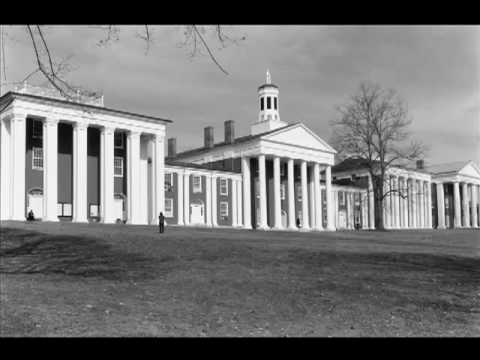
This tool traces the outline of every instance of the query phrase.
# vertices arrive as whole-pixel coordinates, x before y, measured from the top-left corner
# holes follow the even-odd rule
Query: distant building
[[[236,137],[233,120],[225,121],[223,141],[215,142],[213,127],[204,128],[204,147],[176,153],[176,139],[169,139],[167,156],[163,153],[166,128],[171,120],[104,107],[103,97],[91,98],[78,95],[76,99],[66,99],[50,90],[28,86],[5,94],[0,99],[0,220],[24,220],[31,209],[37,218],[48,221],[101,222],[105,223],[156,224],[159,211],[164,212],[167,224],[298,230],[297,222],[302,230],[373,229],[375,225],[371,179],[362,159],[348,159],[334,166],[335,149],[302,123],[288,123],[280,119],[279,104],[279,88],[271,82],[268,71],[266,82],[258,88],[259,117],[251,125],[250,135]],[[420,161],[415,168],[394,167],[390,169],[388,186],[395,190],[387,196],[383,210],[387,227],[392,229],[415,228],[478,227],[480,168],[472,162],[425,166]]]

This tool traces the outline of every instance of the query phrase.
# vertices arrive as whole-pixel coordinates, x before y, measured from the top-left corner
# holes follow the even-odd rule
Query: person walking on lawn
[[[164,216],[162,212],[160,212],[159,219],[159,232],[162,233],[164,232],[164,224],[165,220]]]

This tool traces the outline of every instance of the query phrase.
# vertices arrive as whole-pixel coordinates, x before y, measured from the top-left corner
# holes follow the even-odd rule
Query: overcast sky
[[[213,37],[209,39],[218,60],[230,75],[223,74],[206,55],[189,58],[189,49],[179,45],[183,37],[181,26],[153,26],[154,43],[146,55],[144,43],[133,35],[140,28],[120,27],[120,40],[107,47],[96,46],[105,33],[88,27],[49,27],[45,34],[56,57],[72,56],[71,63],[76,68],[67,78],[76,84],[105,94],[105,106],[172,119],[174,123],[167,126],[167,137],[177,137],[178,151],[203,145],[203,128],[212,124],[216,141],[223,140],[223,121],[230,119],[235,120],[236,136],[248,135],[251,123],[258,117],[257,87],[265,82],[265,69],[270,68],[272,81],[280,87],[279,107],[281,119],[287,122],[301,121],[327,141],[332,133],[328,122],[337,116],[335,106],[344,103],[364,80],[378,82],[382,87],[395,89],[407,103],[413,122],[411,129],[415,136],[431,147],[426,162],[435,163],[470,159],[480,164],[480,26],[235,26],[226,28],[227,34],[237,37],[246,36],[245,40],[220,50]],[[35,68],[33,53],[27,34],[22,27],[6,27],[6,68],[7,82],[18,81]]]

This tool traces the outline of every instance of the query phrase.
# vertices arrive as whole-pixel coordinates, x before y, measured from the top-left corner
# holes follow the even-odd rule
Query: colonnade
[[[417,228],[432,228],[431,181],[416,178],[408,176],[386,175],[387,177],[385,184],[384,194],[386,194],[384,199],[383,214],[384,222],[386,228],[394,229]]]
[[[301,192],[302,230],[323,230],[322,219],[322,209],[320,179],[320,168],[321,164],[288,158],[287,163],[287,229],[297,230],[295,211],[294,180],[294,166],[295,160],[300,164]],[[259,219],[257,228],[266,230],[270,228],[267,222],[268,205],[274,207],[273,229],[278,230],[283,229],[281,218],[280,170],[282,158],[278,156],[269,156],[273,161],[273,204],[267,204],[267,194],[266,155],[262,154],[256,157],[258,164],[259,190]],[[252,229],[251,218],[251,176],[250,157],[243,156],[241,160],[241,167],[243,179],[243,209],[244,227]],[[325,165],[325,180],[327,219],[327,230],[335,230],[333,218],[333,203],[331,181],[331,165]],[[310,171],[310,183],[308,179],[308,171]]]
[[[480,185],[467,182],[453,181],[453,198],[454,220],[453,226],[457,228],[469,228],[467,227],[477,228],[480,226],[477,211],[477,207],[479,203]],[[445,213],[445,191],[443,182],[436,182],[438,218],[438,228],[443,230],[446,226]],[[460,186],[462,190],[462,197],[460,194]]]
[[[87,135],[89,125],[100,129],[100,220],[105,223],[112,223],[116,221],[114,210],[114,134],[116,130],[127,132],[127,223],[138,224],[143,221],[139,218],[141,204],[140,191],[140,137],[143,131],[133,128],[117,128],[109,124],[94,123],[90,124],[86,121],[66,121],[73,126],[73,143],[72,218],[73,222],[88,222],[87,198]],[[14,113],[1,119],[1,190],[2,198],[1,219],[25,220],[26,210],[25,195],[26,123],[27,115]],[[39,118],[43,123],[42,147],[43,151],[43,221],[58,221],[58,123],[64,121],[52,116]],[[145,133],[151,143],[152,175],[152,215],[148,222],[156,223],[157,214],[164,209],[164,167],[164,133]]]

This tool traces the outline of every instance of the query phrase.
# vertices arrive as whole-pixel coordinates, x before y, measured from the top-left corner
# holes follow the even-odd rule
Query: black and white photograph
[[[204,25],[98,25],[0,24],[0,338],[74,337],[279,338],[480,337],[480,25]]]

